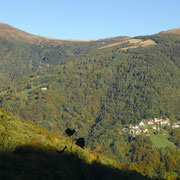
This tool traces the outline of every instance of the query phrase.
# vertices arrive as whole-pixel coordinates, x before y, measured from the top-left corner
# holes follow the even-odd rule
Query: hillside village
[[[139,124],[135,125],[129,125],[128,127],[124,128],[123,129],[124,132],[127,132],[133,135],[138,135],[143,134],[149,136],[150,134],[149,135],[149,130],[152,129],[158,131],[160,131],[160,128],[165,128],[166,126],[170,126],[173,128],[171,129],[180,128],[180,121],[178,121],[174,123],[171,124],[169,119],[153,118],[155,119],[146,120],[142,120]]]

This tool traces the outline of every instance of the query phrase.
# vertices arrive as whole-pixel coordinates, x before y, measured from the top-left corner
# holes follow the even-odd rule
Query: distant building
[[[180,127],[180,125],[176,123],[175,122],[172,126],[173,129],[178,128]]]
[[[139,126],[144,126],[144,122],[141,121],[139,124]]]
[[[170,125],[170,120],[168,119],[166,119],[154,118],[154,122],[155,124],[159,124],[163,126]]]
[[[169,119],[164,119],[159,123],[163,126],[170,125],[170,123]]]
[[[148,133],[148,129],[144,129],[143,132],[144,133]]]
[[[49,88],[46,87],[41,88],[42,91],[45,91]]]
[[[138,135],[142,132],[141,131],[140,129],[131,129],[130,132],[131,134]]]
[[[132,128],[132,125],[129,125],[128,128]]]
[[[162,120],[163,119],[155,118],[154,117],[154,121],[156,124],[160,124]]]
[[[148,121],[147,122],[148,125],[153,125],[155,123],[151,120],[150,120]]]

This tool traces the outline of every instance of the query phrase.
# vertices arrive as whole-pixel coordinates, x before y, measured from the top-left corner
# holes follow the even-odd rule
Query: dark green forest
[[[15,40],[9,40],[2,38],[0,38],[0,46],[1,50],[0,59],[0,69],[1,75],[6,77],[7,80],[11,81],[18,78],[36,71],[42,68],[43,67],[47,67],[53,64],[60,63],[62,63],[65,58],[75,56],[73,55],[78,54],[82,51],[85,51],[92,48],[91,47],[91,46],[95,46],[95,43],[71,42],[51,43],[47,43],[47,42],[40,44],[38,44],[26,42]]]
[[[5,86],[12,81],[36,71],[44,67],[48,67],[54,64],[61,64],[65,63],[67,58],[72,57],[82,52],[86,52],[91,50],[102,46],[102,42],[106,44],[110,44],[110,43],[122,41],[129,37],[120,37],[94,41],[65,40],[46,38],[29,34],[14,28],[6,24],[0,23],[0,50],[1,48],[0,55],[0,88]]]

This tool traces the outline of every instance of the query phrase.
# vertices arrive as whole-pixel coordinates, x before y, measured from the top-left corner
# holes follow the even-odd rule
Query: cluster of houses
[[[149,130],[147,129],[151,128],[158,131],[160,130],[160,127],[170,126],[171,124],[170,125],[170,121],[169,119],[153,118],[155,119],[148,120],[144,120],[139,123],[140,124],[134,125],[130,125],[126,128],[125,128],[122,130],[131,133],[129,134],[138,135],[143,134],[148,136],[149,134]],[[180,127],[180,122],[175,122],[177,123],[173,123],[172,126],[173,129],[178,128]]]
[[[149,125],[159,125],[163,126],[163,127],[168,125],[169,127],[170,125],[170,120],[169,119],[165,119],[155,118],[151,120],[150,120],[147,121],[148,126]]]
[[[139,126],[138,125],[134,126],[131,125],[127,128],[122,129],[125,131],[127,131],[131,134],[136,135],[144,134],[148,136],[149,134],[149,132],[147,128],[143,129],[145,128],[142,128]]]

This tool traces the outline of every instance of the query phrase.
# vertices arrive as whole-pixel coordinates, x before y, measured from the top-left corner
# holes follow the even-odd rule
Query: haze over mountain
[[[179,157],[180,135],[179,129],[172,129],[173,123],[178,124],[180,120],[180,39],[179,28],[159,33],[154,35],[142,36],[132,38],[125,36],[115,37],[93,41],[83,41],[61,40],[52,39],[31,35],[7,25],[0,23],[0,78],[1,82],[0,97],[0,107],[27,120],[42,126],[47,129],[53,131],[62,135],[66,128],[77,129],[76,137],[84,137],[88,147],[96,152],[105,154],[109,158],[115,159],[129,168],[134,169],[146,176],[150,177],[167,178],[177,178],[180,174],[178,167],[180,164]],[[137,136],[124,130],[132,125],[137,126],[141,122],[145,122],[155,119],[153,118],[168,119],[172,125],[163,127],[159,126],[160,130],[155,131],[147,125],[143,130],[149,131],[149,135],[139,134]]]

